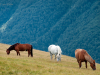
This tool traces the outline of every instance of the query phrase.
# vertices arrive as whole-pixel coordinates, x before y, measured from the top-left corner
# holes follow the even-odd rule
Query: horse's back
[[[86,50],[82,49],[76,49],[75,52],[75,57],[78,59],[83,59],[84,55],[84,53],[82,53]]]
[[[89,55],[86,50],[82,49],[77,49],[75,52],[75,56],[77,60],[85,61],[89,59],[89,57],[88,59]]]
[[[75,52],[75,56],[78,55],[79,55],[79,53],[83,50],[81,49],[76,49]]]
[[[58,50],[56,46],[55,45],[51,45],[48,47],[48,51],[52,53],[53,54],[58,53]]]
[[[48,51],[50,51],[52,46],[53,46],[55,45],[51,45],[48,47]]]
[[[16,47],[20,50],[24,50],[31,49],[31,45],[29,44],[18,44]]]
[[[22,44],[24,48],[25,46],[26,49],[30,49],[31,47],[31,45],[29,44]]]
[[[51,45],[48,47],[48,51],[52,51],[56,46],[55,45]]]

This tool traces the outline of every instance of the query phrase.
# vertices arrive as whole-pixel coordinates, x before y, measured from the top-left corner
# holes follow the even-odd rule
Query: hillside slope
[[[60,45],[64,55],[72,56],[72,57],[76,56],[74,54],[75,49],[80,48],[82,48],[88,51],[88,52],[96,61],[96,62],[100,63],[100,56],[99,52],[100,48],[100,39],[99,41],[100,35],[100,1],[98,0],[76,0],[78,1],[72,0],[29,0],[0,0],[0,36],[0,43],[10,44],[21,43],[27,43],[32,44],[35,49],[44,50],[42,51],[47,51],[48,46],[51,44],[55,44]]]
[[[17,56],[16,52],[15,51],[11,51],[10,55],[7,55],[6,53],[6,49],[11,45],[4,44],[0,44],[0,75],[34,75],[32,74],[37,75],[52,75],[50,74],[55,75],[67,75],[65,74],[70,75],[99,75],[100,73],[100,64],[97,64],[97,70],[93,71],[90,67],[88,62],[88,68],[86,69],[84,64],[84,62],[82,67],[83,68],[79,69],[78,64],[75,58],[63,55],[62,54],[62,58],[61,62],[59,62],[52,60],[51,62],[49,52],[46,52],[38,50],[33,49],[33,55],[35,56],[31,57],[28,57],[28,56],[27,52],[20,52],[21,56]]]

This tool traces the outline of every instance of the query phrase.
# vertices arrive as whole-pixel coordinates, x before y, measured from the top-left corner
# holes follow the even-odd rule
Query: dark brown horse
[[[23,44],[17,43],[9,47],[6,51],[9,56],[11,50],[15,50],[17,53],[17,57],[19,53],[19,57],[20,56],[20,52],[18,51],[28,51],[28,58],[31,53],[31,57],[33,57],[33,54],[32,49],[33,49],[32,45],[28,44]]]
[[[95,70],[96,70],[95,60],[92,59],[90,55],[85,51],[87,50],[81,49],[76,49],[75,52],[75,56],[79,65],[79,68],[81,68],[81,62],[85,62],[86,66],[87,69],[87,60],[89,62],[92,69]]]

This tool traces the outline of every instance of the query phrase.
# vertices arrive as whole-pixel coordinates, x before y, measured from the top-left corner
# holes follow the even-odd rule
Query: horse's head
[[[61,54],[57,54],[57,61],[59,61],[60,60],[61,62]]]
[[[10,54],[10,50],[7,49],[6,51],[8,55]]]
[[[90,63],[91,68],[94,70],[96,70],[95,60],[93,60],[93,63]]]
[[[60,60],[61,62],[61,54],[62,52],[60,47],[58,46],[57,45],[58,50],[57,59],[58,62]]]

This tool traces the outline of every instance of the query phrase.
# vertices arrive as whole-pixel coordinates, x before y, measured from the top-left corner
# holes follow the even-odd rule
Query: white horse
[[[55,61],[56,59],[56,55],[57,57],[57,61],[59,61],[60,60],[61,62],[61,52],[62,54],[61,48],[57,45],[58,46],[54,45],[50,45],[48,48],[49,53],[50,51],[51,61],[52,59],[52,55],[55,55]]]

